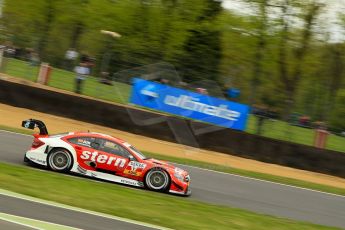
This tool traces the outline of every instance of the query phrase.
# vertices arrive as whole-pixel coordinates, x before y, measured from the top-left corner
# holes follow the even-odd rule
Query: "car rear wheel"
[[[71,169],[72,165],[72,158],[70,154],[67,150],[63,149],[54,149],[49,153],[48,158],[48,167],[54,171],[63,172],[67,172]]]
[[[168,174],[165,170],[158,168],[157,168],[149,171],[146,175],[145,179],[145,183],[148,189],[158,191],[165,191],[167,190],[170,183],[170,178]]]

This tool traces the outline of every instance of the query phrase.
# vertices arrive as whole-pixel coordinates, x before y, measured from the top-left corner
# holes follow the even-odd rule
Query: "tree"
[[[336,100],[335,105],[338,108],[335,110],[333,110],[330,118],[330,124],[333,128],[336,131],[340,132],[345,130],[345,119],[343,119],[345,116],[345,89],[341,89],[338,94],[338,96]]]
[[[205,79],[216,81],[219,79],[219,67],[221,56],[220,38],[221,34],[219,30],[213,26],[213,22],[221,12],[221,2],[210,0],[206,0],[201,14],[197,17],[196,22],[197,26],[189,29],[189,35],[183,47],[183,54],[176,58],[176,62],[175,63],[186,81],[197,81]]]
[[[324,66],[325,70],[324,73],[328,79],[325,81],[326,93],[327,97],[326,102],[323,107],[323,110],[321,116],[321,120],[328,120],[329,116],[334,109],[338,109],[335,106],[336,99],[339,91],[342,87],[342,83],[344,82],[345,69],[344,65],[345,61],[345,46],[342,44],[337,43],[333,44],[329,44],[324,48],[326,48],[326,52],[324,60],[325,65]]]
[[[301,9],[307,13],[302,14],[302,18],[304,25],[303,29],[302,29],[300,38],[296,45],[292,49],[292,54],[290,58],[292,62],[287,60],[288,58],[288,52],[287,45],[290,41],[289,35],[290,25],[290,17],[291,17],[289,9],[291,6],[291,0],[285,0],[281,8],[282,12],[281,20],[282,24],[281,41],[279,47],[279,58],[278,60],[280,76],[280,80],[282,84],[285,95],[285,110],[284,114],[286,119],[288,119],[295,101],[296,92],[300,82],[302,75],[303,63],[309,47],[312,36],[312,31],[314,23],[320,11],[321,5],[315,1],[305,6],[305,9]]]
[[[49,25],[50,21],[47,22],[47,15],[52,20],[52,11],[46,12],[46,7],[53,2],[49,0],[38,0],[26,1],[12,0],[10,1],[6,1],[3,10],[3,17],[1,21],[2,25],[7,36],[10,41],[17,46],[27,48],[33,48],[41,52],[42,49],[45,44],[44,36],[46,36],[47,28],[49,29]]]
[[[253,58],[253,69],[251,83],[251,91],[249,101],[249,105],[254,105],[257,97],[257,89],[260,87],[263,69],[262,71],[262,64],[266,47],[266,41],[268,22],[268,14],[267,9],[269,5],[270,1],[271,0],[255,0],[254,3],[258,4],[259,12],[258,18],[257,39],[257,43],[255,47],[255,54]]]
[[[46,0],[41,4],[43,5],[42,9],[43,18],[43,22],[40,29],[41,33],[41,34],[38,39],[38,40],[37,50],[42,59],[43,57],[44,59],[45,53],[44,52],[47,45],[49,34],[50,33],[52,24],[54,20],[55,14],[55,1],[53,0]]]

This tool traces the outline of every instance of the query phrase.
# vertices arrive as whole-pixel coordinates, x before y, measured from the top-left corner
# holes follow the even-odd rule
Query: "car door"
[[[115,174],[115,175],[127,177],[128,176],[124,175],[124,171],[127,167],[130,160],[129,156],[130,154],[126,149],[119,144],[113,141],[107,139],[101,138],[96,138],[95,143],[99,146],[97,150],[98,150],[98,155],[96,159],[97,167],[97,171],[105,172],[106,173]]]
[[[72,145],[76,152],[77,157],[77,161],[80,167],[84,169],[91,170],[96,170],[94,166],[95,165],[92,160],[93,155],[92,154],[96,151],[97,151],[92,145],[95,141],[95,137],[84,136],[81,136],[77,137],[73,137],[66,140]],[[78,169],[82,174],[83,170],[78,167]]]

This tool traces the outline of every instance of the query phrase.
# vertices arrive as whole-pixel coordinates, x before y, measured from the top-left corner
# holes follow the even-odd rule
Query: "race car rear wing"
[[[29,129],[34,129],[36,127],[38,128],[40,132],[39,134],[42,135],[48,135],[48,131],[45,124],[42,121],[33,119],[30,119],[22,121],[22,127]]]

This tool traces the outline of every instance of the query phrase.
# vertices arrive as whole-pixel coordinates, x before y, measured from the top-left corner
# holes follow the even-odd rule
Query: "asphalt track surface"
[[[0,225],[1,229],[12,230],[35,230],[35,229],[28,227],[23,226],[18,224],[16,224],[9,222],[1,220],[0,221]]]
[[[94,215],[71,210],[66,209],[38,203],[6,196],[0,194],[0,212],[13,215],[34,219],[63,225],[80,229],[91,230],[107,230],[111,229],[132,230],[148,230],[152,228],[150,228],[134,224],[123,222],[116,220]],[[0,221],[0,229],[8,229],[3,227]]]
[[[194,199],[213,204],[217,204],[239,208],[270,215],[297,220],[305,221],[317,224],[339,227],[345,229],[345,197],[306,189],[289,186],[228,174],[222,173],[186,166],[179,166],[190,171],[191,179],[192,196],[188,198],[181,197],[181,199]],[[0,144],[1,148],[0,157],[0,161],[22,165],[23,155],[30,145],[33,137],[0,131]]]

